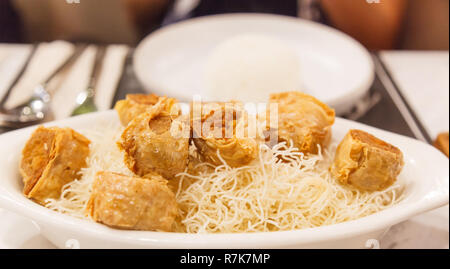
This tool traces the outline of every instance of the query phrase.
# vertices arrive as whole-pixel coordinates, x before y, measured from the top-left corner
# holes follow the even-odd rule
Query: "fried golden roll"
[[[250,136],[247,127],[246,114],[244,110],[240,108],[235,102],[228,103],[210,103],[203,104],[202,112],[200,117],[193,115],[193,141],[202,159],[214,165],[219,165],[223,164],[218,155],[231,167],[237,167],[245,165],[249,163],[257,157],[258,145],[255,138]]]
[[[337,149],[334,161],[330,169],[333,176],[337,178],[342,184],[349,184],[361,190],[368,191],[379,191],[385,189],[394,183],[397,177],[401,171],[404,164],[402,152],[397,148],[361,130],[350,130],[346,135],[339,145]]]
[[[120,149],[125,152],[124,161],[128,168],[138,175],[144,177],[148,174],[155,173],[161,174],[167,179],[171,179],[177,174],[184,171],[188,163],[189,147],[189,124],[186,120],[182,120],[183,116],[173,118],[170,116],[161,116],[154,117],[153,114],[147,112],[138,116],[132,120],[122,134],[121,139],[118,143]],[[187,134],[181,133],[187,129]]]
[[[433,144],[433,145],[446,155],[448,158],[449,156],[449,133],[447,132],[445,133],[440,133],[437,137]]]
[[[163,231],[170,232],[177,215],[177,205],[174,194],[167,185],[167,181],[160,176],[154,174],[151,178],[130,177],[115,173],[102,171],[97,173],[92,186],[92,193],[86,208],[87,213],[94,221],[105,224],[112,227],[124,229]]]
[[[160,97],[156,95],[152,94],[148,95],[142,94],[128,94],[125,100],[121,100],[116,103],[115,109],[118,113],[122,125],[127,126],[129,122],[142,113],[147,112],[155,116],[162,114],[173,116],[177,116],[180,115],[180,108],[178,107],[176,99],[172,98],[164,97]]]
[[[46,198],[59,198],[60,196],[62,187],[80,176],[78,173],[82,167],[86,167],[86,159],[89,154],[89,147],[90,141],[82,135],[69,128],[56,128],[58,127],[46,128],[41,126],[35,130],[27,142],[22,152],[22,157],[20,165],[20,172],[23,178],[24,186],[23,192],[27,197],[32,199],[41,204],[45,204]]]
[[[288,142],[292,141],[294,146],[298,148],[301,152],[308,153],[318,153],[318,144],[323,148],[328,145],[331,137],[331,128],[335,119],[335,114],[334,110],[310,95],[298,92],[284,92],[270,95],[269,103],[278,103],[278,138],[279,142]]]

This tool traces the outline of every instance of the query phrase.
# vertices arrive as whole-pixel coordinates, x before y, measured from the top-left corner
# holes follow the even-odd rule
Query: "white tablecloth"
[[[449,131],[449,51],[384,51],[380,53],[380,57],[404,97],[432,139],[436,139],[437,133]],[[388,248],[449,248],[449,207],[447,206],[421,215],[393,227],[383,239],[381,247]]]

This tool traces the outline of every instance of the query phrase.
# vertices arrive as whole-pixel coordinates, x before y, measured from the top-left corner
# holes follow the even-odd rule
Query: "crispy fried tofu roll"
[[[165,231],[167,232],[172,231],[174,222],[177,215],[177,205],[174,194],[167,185],[167,181],[157,174],[149,178],[131,177],[115,173],[102,171],[97,173],[93,183],[91,196],[86,209],[87,213],[95,221],[115,228],[139,230]]]
[[[129,122],[142,113],[147,112],[155,116],[162,114],[166,115],[175,116],[180,115],[181,111],[177,103],[177,99],[165,97],[160,97],[156,95],[152,94],[148,95],[142,94],[128,94],[125,100],[121,100],[116,103],[115,109],[118,113],[122,125],[127,126]]]
[[[402,152],[397,148],[361,130],[350,130],[338,146],[333,164],[330,169],[333,176],[337,178],[342,184],[349,184],[361,190],[368,191],[379,191],[385,189],[394,183],[397,177],[401,171],[404,164]]]
[[[298,148],[301,152],[308,153],[317,153],[318,149],[317,145],[324,147],[328,145],[331,137],[331,128],[335,119],[335,114],[334,110],[310,95],[298,92],[284,92],[270,95],[269,103],[278,103],[278,138],[279,142],[293,142],[294,146]]]
[[[231,167],[236,167],[243,166],[249,163],[257,157],[258,145],[256,141],[256,132],[254,138],[249,134],[247,118],[246,112],[234,101],[229,103],[207,103],[203,104],[202,112],[200,117],[194,113],[193,120],[193,141],[202,159],[214,165],[221,165],[222,163],[218,155]]]
[[[168,116],[159,116],[155,117],[150,113],[146,112],[138,116],[132,120],[122,134],[121,139],[118,143],[120,149],[125,152],[124,161],[128,168],[138,175],[144,177],[148,174],[154,173],[158,173],[170,180],[177,174],[184,171],[188,163],[189,147],[189,124],[186,119],[182,116],[175,118]]]
[[[58,127],[46,128],[41,126],[35,130],[27,142],[22,152],[22,157],[20,167],[20,172],[23,178],[24,186],[23,192],[27,197],[32,199],[41,204],[45,204],[46,198],[59,198],[63,186],[68,183],[79,177],[78,173],[82,167],[86,167],[86,159],[89,154],[89,147],[90,141],[82,135],[69,128],[56,128]]]

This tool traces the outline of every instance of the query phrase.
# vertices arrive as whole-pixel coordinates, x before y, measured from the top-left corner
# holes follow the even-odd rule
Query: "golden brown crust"
[[[159,116],[155,117],[150,113],[143,113],[135,118],[127,127],[122,134],[121,139],[118,143],[119,148],[125,152],[124,161],[128,168],[138,175],[143,177],[150,173],[158,173],[170,180],[177,174],[184,171],[187,165],[189,152],[189,132],[185,136],[181,135],[185,128],[188,128],[188,123],[183,120],[182,117],[173,118],[169,116]]]
[[[366,191],[379,191],[385,189],[393,184],[401,171],[404,164],[402,152],[397,148],[361,130],[350,130],[338,146],[333,164],[330,169],[332,175],[338,179],[343,184],[349,184],[359,189]]]
[[[293,142],[294,146],[304,153],[318,153],[318,145],[325,148],[328,144],[331,137],[331,128],[335,119],[335,111],[312,96],[299,92],[284,92],[270,95],[269,103],[278,103],[278,138],[279,142]]]
[[[279,104],[279,113],[289,113],[298,111],[298,109],[306,109],[299,107],[300,101],[313,104],[321,108],[321,112],[328,122],[334,123],[335,111],[319,100],[312,96],[298,91],[294,91],[292,92],[286,92],[271,94],[270,97],[270,102],[275,102]]]
[[[257,157],[258,145],[256,141],[256,137],[249,137],[248,132],[248,125],[246,121],[246,114],[241,103],[234,102],[228,103],[203,103],[202,108],[201,115],[194,115],[192,124],[193,126],[193,141],[203,161],[206,161],[214,165],[221,165],[222,162],[217,154],[218,152],[221,158],[231,167],[237,167],[245,165],[249,163]],[[242,130],[238,133],[237,128]]]
[[[51,198],[59,198],[63,186],[68,183],[79,177],[78,173],[82,167],[86,167],[86,159],[89,154],[89,147],[90,141],[82,135],[69,128],[46,128],[41,126],[33,133],[24,148],[22,154],[22,158],[20,167],[20,171],[23,178],[24,186],[23,192],[27,197],[32,199],[41,204],[44,204],[46,199]]]
[[[364,143],[380,149],[380,150],[393,152],[395,154],[401,154],[401,151],[396,147],[368,133],[361,130],[353,129],[352,129],[348,131],[353,140],[359,141],[362,143]]]
[[[440,150],[442,152],[448,157],[449,157],[449,134],[448,132],[446,133],[440,133],[434,142],[434,146]]]
[[[37,181],[38,181],[51,158],[50,152],[54,147],[53,145],[56,132],[50,130],[40,125],[33,133],[27,142],[25,146],[22,151],[22,158],[20,167],[20,171],[23,178],[24,186],[23,192],[26,196],[35,185]]]
[[[127,126],[134,118],[141,114],[146,112],[151,114],[155,117],[161,114],[173,116],[177,116],[180,115],[180,110],[177,104],[177,100],[173,98],[159,97],[153,94],[149,95],[139,94],[128,94],[125,100],[121,100],[117,102],[114,109],[118,112],[119,118],[123,126]]]
[[[95,221],[115,228],[139,230],[164,231],[168,232],[172,231],[178,208],[174,194],[167,185],[167,181],[158,175],[154,175],[148,178],[132,177],[110,172],[101,171],[97,173],[92,187],[92,193],[85,212]]]
[[[156,104],[158,102],[159,98],[160,97],[154,94],[127,94],[125,99],[133,102],[137,104],[152,105]]]
[[[193,139],[199,153],[203,158],[203,160],[215,165],[219,165],[223,164],[218,155],[217,156],[217,151],[219,151],[220,156],[230,167],[240,167],[248,164],[257,157],[257,144],[255,140],[250,138],[240,138],[235,137],[231,138],[201,138]]]

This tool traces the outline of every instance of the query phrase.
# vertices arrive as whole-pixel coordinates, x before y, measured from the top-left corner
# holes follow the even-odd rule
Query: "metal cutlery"
[[[83,46],[75,50],[72,55],[65,60],[47,79],[35,87],[32,97],[26,102],[12,109],[7,110],[3,109],[0,110],[0,127],[18,128],[38,123],[51,116],[51,111],[50,106],[51,96],[47,89],[49,83],[60,71],[73,64],[77,58],[81,55],[86,46]],[[15,83],[11,86],[11,90],[15,85]],[[19,80],[17,78],[15,82]]]
[[[28,66],[36,51],[38,46],[37,44],[33,44],[31,50],[27,56],[27,57],[21,68],[12,82],[6,92],[6,94],[5,94],[0,102],[0,111],[1,111],[12,90],[14,87],[18,82],[23,75]]]
[[[78,95],[76,101],[78,106],[72,111],[72,116],[93,112],[97,111],[97,108],[95,104],[95,93],[98,83],[99,78],[102,70],[103,65],[103,61],[106,54],[106,48],[100,45],[97,50],[91,75],[89,83],[87,88]]]

